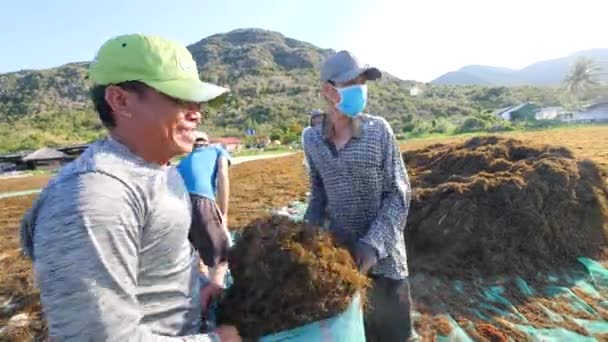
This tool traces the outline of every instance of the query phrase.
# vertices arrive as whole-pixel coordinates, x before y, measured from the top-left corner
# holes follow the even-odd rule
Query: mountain
[[[273,136],[289,133],[284,141],[298,141],[299,129],[306,124],[309,110],[325,106],[319,96],[319,69],[321,61],[333,51],[285,36],[280,33],[255,28],[236,30],[210,36],[188,46],[196,61],[203,80],[227,86],[232,90],[224,107],[211,109],[201,127],[214,135],[243,135],[247,128],[256,128],[257,132]],[[0,74],[0,152],[89,141],[104,133],[89,98],[89,84],[85,77],[89,62],[84,61],[44,70],[29,70]],[[544,105],[559,105],[559,95],[556,89],[524,88],[495,88],[475,86],[457,87],[427,84],[399,79],[383,71],[383,79],[369,84],[369,112],[383,116],[390,122],[396,132],[410,132],[419,133],[430,130],[439,132],[450,124],[440,125],[435,122],[459,122],[465,117],[527,101],[534,101]],[[476,70],[472,69],[467,71],[471,76],[470,84],[480,84],[475,78]],[[416,97],[409,94],[413,87],[418,89]],[[501,69],[494,69],[495,74],[506,73]]]
[[[9,116],[32,114],[59,109],[65,110],[82,109],[89,106],[89,101],[85,77],[88,63],[71,63],[60,67],[46,70],[29,70],[0,74],[0,115]]]
[[[223,34],[216,34],[187,47],[197,62],[202,79],[210,82],[229,85],[235,95],[239,95],[267,93],[287,88],[294,84],[313,80],[315,68],[318,68],[320,61],[333,51],[318,48],[310,44],[287,38],[279,33],[257,29],[242,29]],[[0,75],[0,112],[4,115],[15,115],[20,116],[58,110],[89,109],[91,105],[88,95],[88,84],[85,77],[89,62],[80,62],[46,70],[25,70]]]
[[[212,124],[220,126],[242,125],[248,117],[261,124],[268,121],[268,112],[272,111],[285,119],[299,115],[303,117],[304,113],[320,105],[318,94],[318,72],[321,61],[334,51],[330,49],[322,49],[311,44],[286,37],[279,33],[260,29],[239,29],[227,33],[215,34],[188,46],[196,61],[203,80],[229,86],[232,92],[230,107],[219,117],[214,117]],[[0,75],[0,120],[8,118],[15,119],[52,111],[91,110],[92,106],[88,94],[88,84],[85,77],[89,62],[79,62],[45,70],[24,70]],[[398,80],[386,72],[383,79],[379,84],[380,88],[397,87],[405,92],[416,83]]]
[[[500,86],[519,86],[523,85],[542,86],[559,86],[570,69],[578,57],[584,56],[592,59],[606,68],[608,68],[608,49],[592,49],[575,53],[566,57],[550,60],[538,62],[519,70],[478,65],[465,66],[457,71],[449,72],[439,77],[431,82],[432,84],[451,85],[477,85]],[[601,80],[608,82],[608,70],[601,75]]]

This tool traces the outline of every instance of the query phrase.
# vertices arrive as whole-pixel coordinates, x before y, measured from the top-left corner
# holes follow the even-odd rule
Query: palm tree
[[[585,93],[591,88],[599,84],[597,78],[599,69],[593,60],[587,57],[579,57],[566,76],[564,80],[566,88],[566,92],[572,97],[574,98],[577,108],[579,102]]]

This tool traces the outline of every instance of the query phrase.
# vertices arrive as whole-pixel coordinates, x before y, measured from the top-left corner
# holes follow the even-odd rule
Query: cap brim
[[[358,69],[352,70],[333,78],[331,81],[338,83],[345,83],[350,81],[362,75],[364,75],[368,81],[373,81],[381,78],[382,74],[380,70],[374,67],[364,67]]]
[[[230,91],[229,89],[212,84],[193,79],[191,80],[185,79],[187,80],[177,80],[157,82],[153,81],[142,81],[142,82],[155,89],[171,97],[186,101],[201,103],[208,102]]]

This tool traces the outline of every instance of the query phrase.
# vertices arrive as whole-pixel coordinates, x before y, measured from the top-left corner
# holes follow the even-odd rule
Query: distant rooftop
[[[28,155],[23,158],[23,161],[46,160],[60,159],[69,157],[64,153],[54,149],[46,147],[43,148],[39,149]]]
[[[233,137],[225,137],[221,138],[215,138],[211,139],[211,143],[230,144],[239,144],[243,141],[242,140],[241,138]]]

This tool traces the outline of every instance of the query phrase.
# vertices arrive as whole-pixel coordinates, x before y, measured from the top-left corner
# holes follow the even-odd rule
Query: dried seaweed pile
[[[302,225],[293,222],[283,217],[265,217],[255,221],[245,228],[230,255],[231,272],[235,282],[220,302],[217,322],[236,325],[243,337],[255,338],[276,332],[286,330],[331,317],[345,310],[356,292],[364,293],[368,285],[368,279],[357,271],[351,256],[347,250],[336,246],[329,235],[318,231],[312,232],[304,230]]]
[[[443,275],[462,277],[471,272],[489,275],[523,273],[533,274],[544,269],[561,266],[570,263],[580,256],[598,257],[605,251],[608,226],[608,190],[604,181],[605,175],[592,161],[576,159],[568,149],[527,143],[522,141],[491,136],[473,138],[461,144],[451,145],[435,145],[419,150],[404,153],[403,158],[407,165],[414,191],[406,236],[412,269]]]

